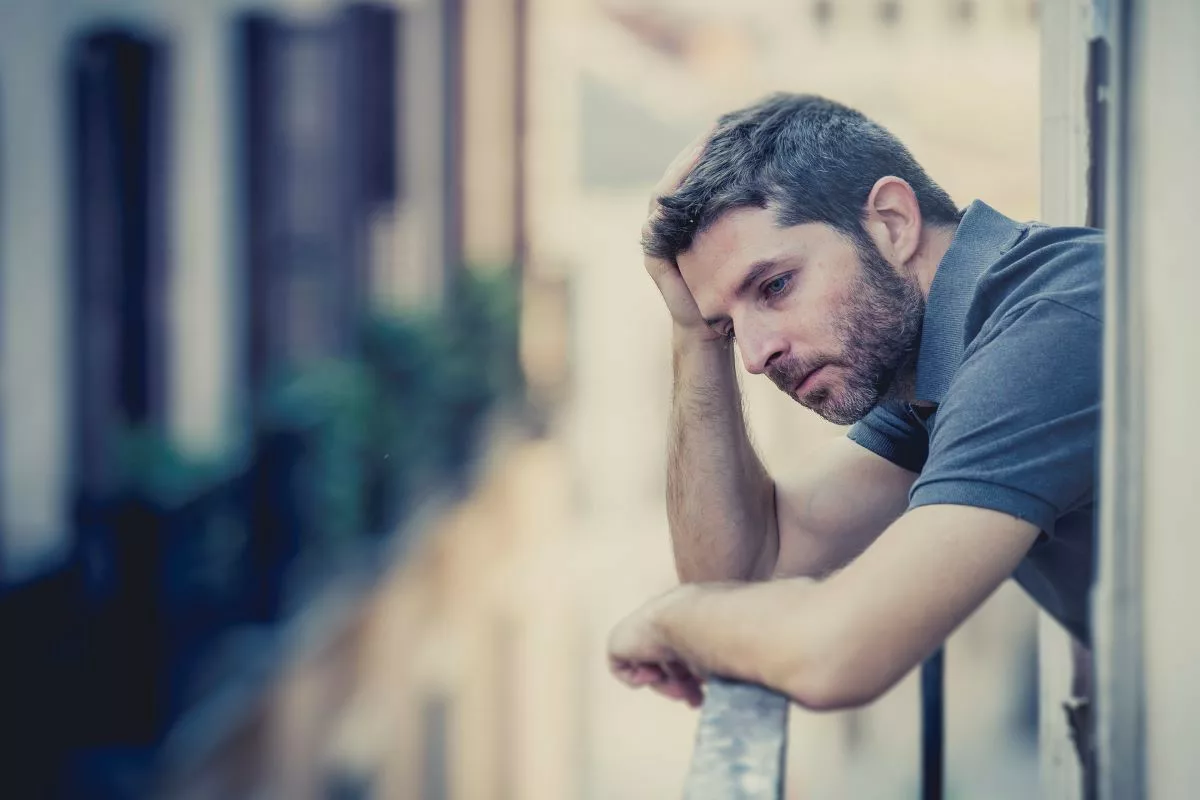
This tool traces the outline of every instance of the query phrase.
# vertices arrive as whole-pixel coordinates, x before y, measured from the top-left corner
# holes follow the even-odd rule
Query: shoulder
[[[1085,228],[1047,226],[1034,223],[1026,225],[1020,238],[981,274],[972,298],[967,327],[968,339],[987,335],[1033,306],[1047,302],[1099,321],[1103,319],[1104,237],[1101,231]],[[1064,321],[1075,315],[1063,313]]]

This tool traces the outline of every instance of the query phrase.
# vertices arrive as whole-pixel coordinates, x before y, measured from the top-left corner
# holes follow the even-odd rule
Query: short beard
[[[790,393],[802,377],[827,364],[838,364],[846,376],[841,391],[818,390],[797,401],[829,421],[843,426],[859,420],[884,399],[909,398],[914,391],[916,358],[925,308],[925,299],[915,277],[900,276],[865,235],[855,242],[860,262],[859,275],[849,290],[844,308],[838,315],[836,334],[843,348],[839,359],[807,362],[795,358],[775,365],[769,373],[771,380],[784,391]]]

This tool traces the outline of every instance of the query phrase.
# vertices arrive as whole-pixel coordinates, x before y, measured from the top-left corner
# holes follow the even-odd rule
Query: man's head
[[[930,244],[932,232],[953,230],[961,216],[946,192],[933,182],[897,138],[856,111],[816,96],[775,95],[753,106],[722,117],[694,167],[673,194],[662,198],[643,242],[649,255],[675,260],[704,317],[717,331],[737,338],[746,368],[767,374],[785,393],[831,420],[843,424],[859,419],[910,373],[924,312],[923,271],[940,256]]]

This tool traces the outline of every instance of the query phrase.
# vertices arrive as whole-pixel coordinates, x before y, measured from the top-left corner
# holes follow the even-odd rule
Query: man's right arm
[[[908,490],[916,476],[842,436],[823,442],[798,476],[785,484],[773,480],[756,454],[747,433],[730,342],[677,326],[674,341],[674,390],[668,461],[668,515],[678,575],[682,581],[755,580],[795,575],[821,576],[846,564],[866,548],[906,507]]]
[[[744,580],[771,575],[778,551],[774,493],[775,485],[755,452],[747,434],[730,340],[708,336],[691,335],[676,325],[673,347],[674,388],[668,448],[667,507],[677,571],[682,582],[692,582],[736,579]]]
[[[667,475],[668,513],[678,575],[683,582],[763,579],[786,576],[821,576],[844,565],[864,549],[906,508],[908,490],[917,476],[843,437],[824,444],[797,480],[783,485],[772,479],[754,450],[746,430],[731,343],[709,329],[674,261],[647,255],[645,267],[661,292],[674,324],[674,389]],[[658,206],[658,198],[675,190],[702,154],[709,134],[704,134],[678,155],[651,194],[646,232]]]

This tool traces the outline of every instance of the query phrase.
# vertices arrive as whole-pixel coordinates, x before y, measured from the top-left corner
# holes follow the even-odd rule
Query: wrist
[[[700,350],[723,354],[729,352],[731,348],[731,340],[716,333],[706,326],[686,326],[675,323],[673,327],[672,345],[675,350],[680,351]]]
[[[722,337],[700,336],[676,326],[672,346],[673,372],[677,387],[694,385],[713,386],[734,386],[732,347],[731,341]]]
[[[710,647],[704,644],[708,640],[706,619],[712,603],[718,596],[736,590],[745,584],[734,581],[705,583],[686,583],[661,596],[651,609],[650,622],[656,639],[691,667],[696,674],[702,676],[712,671],[717,665]]]
[[[695,583],[683,583],[657,598],[650,609],[649,619],[657,639],[663,643],[676,644],[679,638],[676,634],[679,627],[679,617],[681,612],[686,613],[686,608],[695,602],[704,591],[704,585]]]

